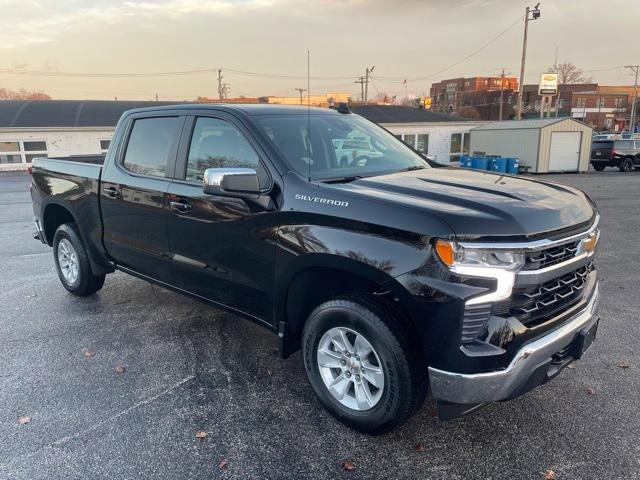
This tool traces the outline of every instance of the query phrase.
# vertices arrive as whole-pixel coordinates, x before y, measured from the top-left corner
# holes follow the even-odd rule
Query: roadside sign
[[[550,96],[557,95],[558,91],[558,75],[555,73],[543,73],[540,79],[538,95],[546,95]]]

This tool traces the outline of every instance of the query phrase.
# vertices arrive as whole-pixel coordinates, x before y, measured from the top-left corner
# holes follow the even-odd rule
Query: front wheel
[[[53,241],[53,246],[54,258],[59,278],[64,287],[71,293],[77,296],[87,296],[96,292],[102,288],[105,280],[105,275],[94,275],[91,268],[84,244],[77,230],[75,224],[69,223],[59,226],[55,233]]]
[[[306,323],[303,334],[303,354],[307,376],[316,395],[325,408],[342,422],[359,431],[371,434],[379,434],[389,431],[404,422],[422,405],[426,392],[426,366],[407,332],[405,324],[392,306],[377,298],[364,295],[353,295],[340,297],[322,304],[313,311]]]
[[[619,167],[620,171],[625,172],[630,172],[634,170],[634,162],[631,158],[627,158],[623,160],[622,160]]]

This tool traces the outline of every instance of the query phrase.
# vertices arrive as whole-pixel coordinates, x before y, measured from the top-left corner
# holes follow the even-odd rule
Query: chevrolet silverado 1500
[[[31,190],[37,238],[53,247],[53,256],[62,286],[79,297],[93,294],[103,287],[105,276],[116,269],[246,317],[276,333],[283,359],[300,349],[311,388],[328,411],[355,429],[373,434],[388,431],[406,420],[420,407],[429,390],[436,400],[441,418],[448,419],[467,414],[488,403],[512,399],[555,377],[566,365],[581,357],[593,340],[599,320],[595,311],[598,293],[594,256],[599,235],[597,207],[582,191],[549,182],[457,168],[441,168],[384,130],[341,107],[340,111],[266,105],[179,105],[133,110],[122,115],[105,159],[38,159],[33,162]],[[337,147],[357,141],[367,145],[343,156]]]

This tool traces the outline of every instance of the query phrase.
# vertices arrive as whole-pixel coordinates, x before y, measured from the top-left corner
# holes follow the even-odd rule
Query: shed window
[[[459,160],[460,155],[464,154],[468,154],[469,150],[470,142],[470,137],[469,133],[455,133],[451,135],[450,154],[450,162],[460,161]]]

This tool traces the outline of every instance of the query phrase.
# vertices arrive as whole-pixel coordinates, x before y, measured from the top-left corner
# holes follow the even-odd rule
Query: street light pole
[[[540,18],[539,2],[533,9],[526,7],[524,22],[524,32],[521,64],[520,77],[520,81],[516,111],[516,119],[521,119],[522,113],[523,87],[525,69],[527,44],[528,28],[528,21]],[[532,14],[530,19],[530,13]]]
[[[640,65],[628,65],[624,67],[631,69],[635,74],[634,88],[634,92],[632,100],[631,112],[630,123],[630,133],[635,133],[635,122],[636,112],[637,94],[638,78],[638,74],[640,69]]]

